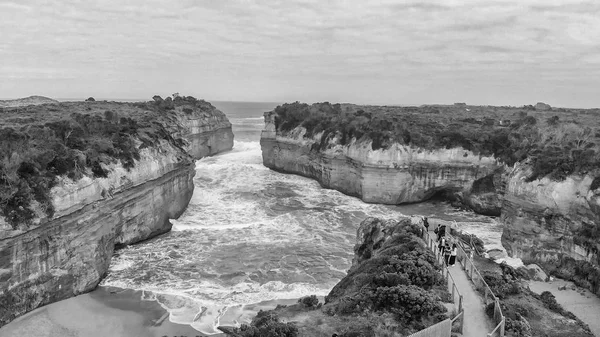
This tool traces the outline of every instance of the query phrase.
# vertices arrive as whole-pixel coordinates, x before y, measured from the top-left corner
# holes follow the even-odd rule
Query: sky
[[[423,0],[407,1],[335,0],[194,0],[168,1],[146,0],[47,0],[0,0],[0,98],[13,98],[40,95],[56,98],[85,98],[89,97],[121,99],[151,98],[155,94],[166,96],[176,92],[210,100],[257,101],[347,102],[365,104],[417,104],[465,102],[469,104],[514,105],[534,104],[540,101],[563,107],[600,107],[600,0]]]

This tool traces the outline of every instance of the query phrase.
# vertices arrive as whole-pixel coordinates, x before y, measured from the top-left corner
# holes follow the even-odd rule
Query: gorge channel
[[[216,333],[216,325],[227,325],[250,320],[258,309],[275,305],[278,300],[293,299],[312,294],[323,296],[344,276],[351,263],[357,228],[360,222],[368,216],[391,218],[414,215],[427,215],[433,224],[457,221],[458,227],[483,239],[488,250],[496,249],[503,251],[500,241],[502,230],[494,218],[456,210],[445,202],[433,201],[399,206],[368,204],[334,190],[324,189],[314,180],[294,175],[278,173],[263,166],[259,141],[264,124],[262,114],[277,104],[212,102],[215,106],[226,113],[233,126],[236,142],[232,151],[196,162],[195,190],[187,210],[174,224],[173,231],[145,242],[118,250],[112,260],[108,275],[101,285],[143,290],[143,299],[158,302],[170,312],[170,321],[189,325],[205,333]]]

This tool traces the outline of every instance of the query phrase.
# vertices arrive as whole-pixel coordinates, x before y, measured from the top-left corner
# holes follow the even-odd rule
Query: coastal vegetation
[[[475,256],[474,261],[476,266],[480,271],[485,281],[498,299],[503,313],[506,319],[505,328],[507,335],[517,337],[545,336],[552,337],[589,337],[593,336],[588,326],[571,313],[558,304],[551,293],[545,292],[539,295],[531,291],[527,285],[528,273],[519,269],[515,269],[505,264],[497,264],[493,260]],[[494,303],[490,303],[486,308],[486,312],[491,319],[494,314]],[[483,287],[478,289],[482,295],[486,294]]]
[[[84,102],[69,102],[0,109],[0,213],[13,229],[26,229],[36,217],[53,217],[54,211],[50,191],[62,176],[76,182],[83,177],[102,178],[107,176],[112,164],[121,164],[126,170],[134,167],[142,149],[164,141],[181,150],[182,159],[186,156],[183,139],[177,135],[177,130],[168,129],[178,113],[187,114],[215,110],[210,103],[188,96],[164,100],[160,97],[152,102],[133,103],[100,102],[89,99]],[[36,214],[36,209],[40,209],[43,214]]]
[[[446,319],[451,315],[443,304],[450,297],[445,281],[440,273],[440,267],[435,262],[435,257],[420,237],[420,228],[406,219],[391,228],[390,238],[373,251],[363,252],[355,250],[361,261],[354,264],[348,273],[330,292],[323,303],[319,303],[315,296],[305,297],[295,305],[279,307],[266,313],[261,313],[261,317],[270,317],[271,326],[283,329],[282,322],[293,322],[299,336],[330,336],[334,333],[341,337],[359,336],[363,337],[378,336],[404,336]],[[244,331],[255,331],[262,325],[254,321],[248,326],[244,326],[237,331],[244,336],[255,336],[252,334],[243,335]],[[287,334],[265,334],[260,336],[295,336],[296,330]]]
[[[583,203],[574,202],[569,214],[550,207],[535,214],[535,223],[559,237],[563,235],[562,228],[572,228],[567,239],[584,248],[587,254],[595,257],[593,261],[572,263],[561,261],[570,258],[560,256],[545,267],[546,271],[564,276],[580,284],[585,284],[596,293],[600,291],[600,279],[598,269],[600,253],[600,212],[596,201],[600,186],[600,109],[574,109],[552,108],[546,104],[518,107],[472,106],[466,104],[444,105],[426,105],[417,107],[381,106],[362,106],[347,104],[316,103],[311,105],[296,102],[278,106],[271,114],[278,135],[303,138],[309,141],[311,151],[318,152],[330,148],[358,143],[375,151],[389,148],[395,144],[426,150],[461,148],[482,156],[493,156],[502,164],[495,173],[474,181],[469,189],[457,193],[451,190],[435,192],[445,199],[482,214],[501,215],[505,205],[502,201],[510,172],[519,172],[524,184],[543,179],[549,179],[535,184],[546,185],[550,182],[561,182],[570,177],[577,181],[583,178],[586,185],[581,187],[581,195],[575,196]],[[541,258],[531,263],[539,263],[545,260]],[[579,203],[581,210],[574,210]],[[541,187],[538,193],[544,193]]]
[[[532,105],[521,108],[459,105],[407,107],[389,106],[361,106],[346,104],[317,103],[310,105],[296,102],[278,106],[274,111],[277,133],[284,134],[298,127],[306,128],[305,138],[315,138],[313,149],[318,150],[336,144],[346,145],[353,141],[360,142],[370,142],[373,150],[386,149],[395,143],[426,149],[461,147],[484,156],[494,156],[502,162],[510,166],[518,162],[527,162],[531,167],[530,181],[546,176],[556,180],[563,180],[567,175],[593,173],[599,176],[600,156],[600,110],[561,109],[537,111]]]

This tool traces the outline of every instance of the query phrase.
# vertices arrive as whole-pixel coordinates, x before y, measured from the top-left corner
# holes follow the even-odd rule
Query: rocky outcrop
[[[553,181],[547,177],[529,182],[525,180],[531,174],[529,166],[522,164],[517,166],[509,173],[504,199],[501,220],[504,225],[502,242],[509,255],[523,259],[526,263],[534,262],[547,267],[560,265],[562,260],[567,257],[574,260],[585,261],[597,266],[600,262],[600,244],[596,225],[600,223],[600,183],[590,175],[570,175],[563,181]]]
[[[505,170],[503,166],[491,174],[474,181],[471,187],[462,193],[457,195],[458,199],[462,202],[463,205],[477,213],[492,216],[500,216],[502,207],[503,198],[505,191]]]
[[[382,220],[375,218],[367,218],[358,227],[354,261],[347,275],[335,285],[322,304],[315,295],[300,299],[297,304],[277,306],[274,310],[260,312],[253,320],[250,327],[246,326],[233,330],[233,334],[246,334],[253,330],[255,336],[271,336],[276,329],[283,336],[356,336],[367,337],[401,335],[407,336],[434,324],[445,320],[452,315],[443,299],[452,298],[433,253],[420,237],[422,226],[411,223],[411,219],[395,220]],[[292,328],[285,325],[292,321]],[[281,331],[291,331],[286,334]]]
[[[41,96],[29,96],[29,97],[17,99],[7,100],[0,100],[0,108],[9,107],[18,107],[32,105],[36,105],[50,103],[59,103],[56,100]]]
[[[547,111],[552,109],[550,105],[542,102],[539,102],[534,106],[536,110],[543,111]]]
[[[181,121],[185,128],[186,132],[183,136],[188,142],[186,148],[187,152],[197,159],[229,150],[233,147],[233,140],[234,136],[231,129],[231,124],[224,114],[205,113],[198,116],[187,116]]]
[[[0,218],[0,327],[16,317],[40,306],[76,295],[94,289],[106,273],[115,248],[148,239],[171,229],[170,219],[178,218],[186,208],[194,190],[193,178],[195,174],[194,159],[231,149],[233,145],[231,125],[223,113],[213,108],[213,112],[195,111],[186,114],[175,111],[167,114],[171,124],[165,128],[172,132],[173,141],[163,140],[140,150],[140,157],[133,168],[125,169],[119,162],[103,167],[110,173],[104,178],[83,177],[75,182],[63,176],[51,191],[55,212],[51,218],[38,221],[26,230],[14,230]],[[183,138],[189,142],[176,141]]]
[[[470,192],[474,182],[490,176],[493,184],[493,176],[502,166],[492,157],[480,156],[461,148],[426,150],[396,143],[385,149],[372,150],[370,142],[352,142],[346,145],[340,145],[337,137],[332,138],[326,149],[319,149],[320,134],[310,139],[304,138],[304,128],[298,127],[287,134],[278,134],[275,127],[273,111],[264,114],[266,126],[261,135],[261,145],[264,165],[275,170],[297,174],[316,179],[324,187],[338,190],[346,194],[356,196],[367,202],[394,204],[418,202],[426,200],[439,193],[453,193],[470,200],[482,211],[495,212],[498,202],[498,192],[495,198],[484,194],[490,192],[486,189]]]

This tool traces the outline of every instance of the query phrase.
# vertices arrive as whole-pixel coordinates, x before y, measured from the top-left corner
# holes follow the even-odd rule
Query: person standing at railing
[[[443,252],[445,245],[446,241],[445,237],[441,237],[441,238],[438,242],[438,248],[440,253],[443,254]]]
[[[455,243],[453,243],[452,248],[450,252],[450,254],[449,265],[452,266],[455,264],[457,255],[457,244]]]

